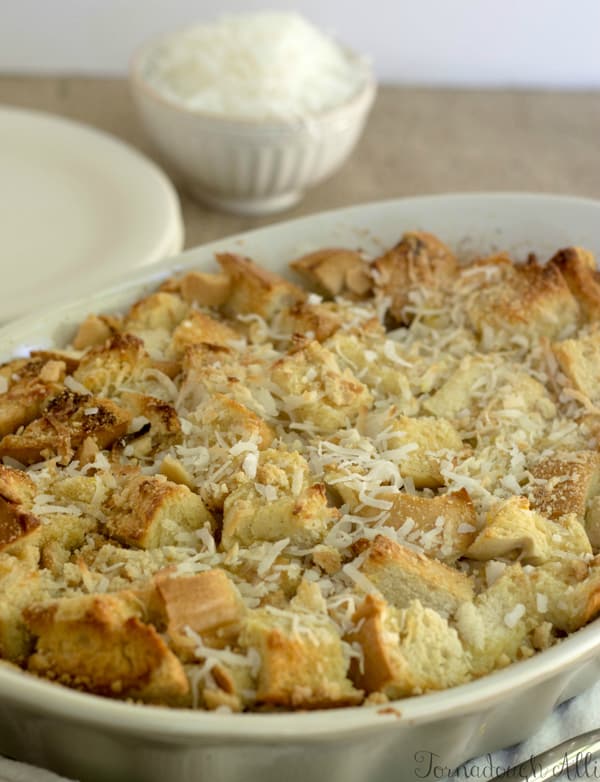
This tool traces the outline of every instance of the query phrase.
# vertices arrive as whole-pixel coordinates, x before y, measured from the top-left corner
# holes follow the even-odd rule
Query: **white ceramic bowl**
[[[442,767],[453,768],[466,759],[516,742],[531,734],[558,703],[590,686],[600,676],[600,619],[553,648],[479,680],[446,691],[402,700],[383,707],[337,709],[307,713],[261,714],[217,714],[132,705],[75,692],[0,664],[0,752],[48,767],[86,782],[234,782],[305,782],[402,782],[415,779],[440,779]],[[327,245],[361,246],[374,252],[397,241],[404,229],[430,229],[456,248],[475,253],[507,248],[523,258],[532,250],[548,257],[557,248],[576,243],[600,253],[600,202],[539,195],[501,194],[467,194],[415,198],[354,207],[280,224],[198,248],[128,278],[107,291],[53,311],[22,319],[0,330],[0,359],[27,348],[65,343],[86,313],[122,309],[176,268],[211,267],[214,250],[239,250],[280,272],[299,253]]]
[[[144,63],[160,43],[160,39],[144,46],[134,55],[130,70],[130,83],[133,97],[148,134],[164,157],[180,175],[193,195],[212,206],[236,213],[254,215],[276,212],[290,207],[300,200],[305,190],[334,173],[348,158],[360,135],[375,96],[375,81],[365,65],[366,78],[363,88],[348,101],[336,107],[322,112],[305,122],[292,119],[288,122],[225,118],[184,107],[162,94],[144,78]],[[348,56],[357,58],[351,51]]]

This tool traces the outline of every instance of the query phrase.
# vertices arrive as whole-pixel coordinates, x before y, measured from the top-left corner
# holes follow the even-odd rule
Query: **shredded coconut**
[[[215,22],[200,25],[168,37],[148,54],[143,64],[143,77],[170,99],[190,109],[228,117],[279,120],[309,119],[312,115],[344,103],[359,91],[367,79],[368,69],[366,62],[348,54],[344,49],[296,13],[258,12],[225,16]]]
[[[519,621],[526,613],[526,609],[524,605],[518,602],[511,611],[506,613],[503,619],[506,626],[512,629],[516,626]]]

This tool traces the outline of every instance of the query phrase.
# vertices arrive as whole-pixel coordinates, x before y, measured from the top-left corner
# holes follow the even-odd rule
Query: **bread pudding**
[[[563,249],[547,262],[515,262],[505,254],[461,260],[435,236],[413,231],[377,259],[356,250],[328,247],[291,262],[302,286],[275,275],[248,258],[227,252],[217,256],[221,272],[192,271],[172,277],[121,315],[89,314],[68,345],[13,359],[0,367],[0,658],[31,673],[86,692],[152,704],[225,711],[292,710],[375,704],[458,685],[543,651],[592,620],[600,612],[600,335],[600,279],[592,254],[580,248]]]

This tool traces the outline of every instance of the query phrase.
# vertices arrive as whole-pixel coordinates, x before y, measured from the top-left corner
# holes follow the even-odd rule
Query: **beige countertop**
[[[527,190],[600,197],[600,93],[579,93],[446,90],[382,86],[363,136],[350,161],[329,180],[309,191],[303,201],[291,210],[266,218],[239,217],[215,212],[196,203],[180,190],[188,247],[257,226],[331,208],[373,200],[427,193],[481,190]],[[84,122],[116,135],[158,160],[136,117],[125,80],[76,77],[44,77],[0,76],[0,103],[47,111]]]

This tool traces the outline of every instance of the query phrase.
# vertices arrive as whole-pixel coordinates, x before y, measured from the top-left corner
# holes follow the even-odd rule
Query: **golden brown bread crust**
[[[239,339],[239,334],[226,324],[202,312],[194,311],[181,321],[173,332],[171,345],[174,355],[181,357],[189,346],[202,343],[226,347],[233,341]]]
[[[196,270],[192,270],[180,277],[170,278],[161,286],[161,290],[180,293],[185,303],[211,307],[219,307],[225,303],[230,292],[231,282],[229,277],[226,273],[215,274],[207,273]]]
[[[424,607],[431,607],[444,616],[451,615],[462,602],[472,601],[474,594],[474,587],[471,578],[465,574],[444,564],[396,543],[383,535],[377,535],[372,542],[360,541],[357,550],[363,554],[363,560],[359,567],[361,571],[383,595],[389,603],[397,608],[407,607],[412,600],[419,600]]]
[[[164,330],[170,332],[185,318],[189,310],[186,303],[177,294],[159,291],[138,300],[130,309],[123,322],[124,331],[131,331]]]
[[[90,314],[85,319],[80,325],[73,340],[73,347],[78,350],[104,345],[110,338],[118,333],[120,324],[115,319],[100,315]]]
[[[591,321],[596,321],[600,319],[600,275],[597,268],[596,261],[592,253],[580,247],[569,247],[559,251],[551,258],[550,263],[559,269],[573,295],[577,300],[585,318]]]
[[[515,496],[497,503],[488,513],[485,526],[470,547],[467,553],[469,557],[478,560],[488,560],[500,558],[512,559],[518,556],[519,560],[526,564],[540,565],[557,558],[571,555],[586,556],[592,553],[590,543],[584,529],[574,514],[564,514],[558,524],[530,509],[528,498],[519,496]]]
[[[425,497],[400,493],[391,498],[392,504],[386,524],[397,529],[403,527],[409,521],[413,523],[408,535],[423,546],[429,555],[451,564],[464,555],[476,536],[478,522],[475,507],[467,491],[464,488],[458,491],[431,497]],[[438,531],[435,535],[427,534]]]
[[[270,318],[279,311],[305,299],[307,294],[301,289],[279,276],[260,267],[250,259],[240,255],[229,253],[218,253],[216,257],[223,270],[227,275],[230,281],[229,295],[223,306],[226,312],[232,314],[242,314],[255,313],[264,318]]]
[[[376,291],[391,299],[389,313],[396,322],[403,323],[411,320],[405,309],[410,300],[408,295],[411,289],[422,287],[433,289],[442,288],[453,280],[457,271],[457,263],[455,255],[436,237],[429,233],[416,231],[405,233],[397,245],[372,262]]]
[[[26,379],[13,384],[6,393],[0,396],[0,437],[13,433],[20,427],[25,426],[35,419],[42,411],[49,396],[55,393],[59,387],[55,384],[49,384],[36,379]]]
[[[310,338],[322,343],[329,338],[341,328],[342,322],[340,316],[323,304],[310,304],[306,302],[299,302],[281,311],[274,319],[274,330],[280,335],[289,337],[295,334],[300,335],[310,335]]]
[[[115,390],[120,384],[127,383],[151,366],[150,358],[145,350],[143,341],[132,334],[116,334],[104,342],[93,347],[85,353],[81,360],[78,368],[74,373],[74,378],[85,386],[93,393],[108,393]]]
[[[364,599],[353,616],[353,622],[357,628],[349,637],[360,644],[364,657],[363,664],[353,663],[351,670],[352,677],[357,686],[369,693],[378,692],[386,692],[390,685],[407,677],[408,673],[408,664],[398,653],[394,646],[385,642],[386,630],[384,619],[389,607],[385,600],[370,593]]]
[[[327,434],[356,421],[361,411],[371,406],[373,398],[366,386],[362,383],[347,369],[341,370],[333,353],[314,340],[277,360],[271,367],[271,379],[278,388],[278,393],[284,398],[291,395],[299,401],[290,412],[291,419],[312,423],[319,431]],[[315,375],[311,376],[313,370]]]
[[[79,358],[75,356],[71,352],[56,350],[39,350],[32,350],[30,355],[35,361],[40,360],[44,362],[40,371],[40,377],[47,382],[63,382],[65,374],[72,374],[77,368],[79,364]],[[53,377],[43,377],[50,367],[52,370]],[[53,373],[58,371],[57,376]]]
[[[111,536],[133,547],[152,548],[175,544],[178,534],[200,528],[206,523],[212,523],[212,518],[199,496],[190,491],[185,485],[172,483],[160,475],[152,476],[139,475],[126,478],[123,486],[110,497],[110,505],[112,513],[107,523],[107,530]]]
[[[353,616],[356,629],[350,637],[360,643],[363,653],[362,667],[355,662],[352,669],[354,682],[369,693],[380,692],[393,699],[450,687],[468,680],[470,672],[470,661],[461,644],[457,634],[439,614],[415,601],[400,611],[391,608],[380,598],[368,594]]]
[[[600,453],[593,451],[582,451],[580,452],[559,452],[552,456],[544,458],[531,467],[531,471],[536,482],[533,487],[532,504],[541,514],[552,520],[557,520],[569,513],[575,513],[581,523],[585,524],[589,501],[600,493]]]
[[[497,267],[499,273],[495,281],[483,287],[474,297],[467,310],[473,328],[480,333],[487,327],[504,332],[536,336],[556,337],[569,323],[577,320],[579,307],[559,269],[553,264],[540,265],[534,258],[523,264],[503,264]]]
[[[307,254],[290,263],[290,267],[295,271],[313,288],[321,295],[330,298],[341,296],[358,299],[366,297],[372,289],[373,282],[369,264],[358,251],[339,248],[326,248]]]
[[[100,449],[108,447],[126,433],[131,418],[130,414],[111,400],[80,394],[65,389],[45,402],[42,415],[27,425],[21,434],[11,434],[4,436],[0,443],[0,456],[9,456],[22,464],[29,465],[54,456],[58,457],[61,463],[66,464],[75,456],[77,449],[90,437]]]
[[[29,628],[37,638],[35,653],[28,660],[28,670],[77,688],[103,695],[124,697],[175,704],[187,693],[189,685],[181,664],[153,627],[140,620],[135,598],[129,594],[120,595],[93,595],[65,599],[27,610],[25,614]]]
[[[195,643],[192,636],[186,632],[187,628],[201,636],[203,643],[209,646],[224,647],[236,642],[241,628],[241,622],[245,609],[238,592],[231,580],[223,570],[213,569],[189,576],[172,577],[170,573],[160,574],[155,578],[157,590],[162,602],[167,632],[179,655],[193,660]]]
[[[278,706],[309,709],[353,705],[362,702],[362,693],[354,688],[345,675],[347,666],[342,653],[341,640],[332,622],[324,617],[302,616],[300,624],[296,629],[286,617],[280,617],[265,610],[259,609],[250,615],[243,631],[245,643],[257,649],[261,659],[261,666],[258,678],[257,701],[261,703]]]
[[[245,480],[226,497],[223,507],[223,521],[221,543],[226,550],[236,545],[250,546],[255,540],[276,541],[287,538],[295,545],[315,545],[323,539],[330,525],[339,518],[339,510],[329,505],[324,485],[319,483],[311,483],[306,461],[296,452],[287,453],[268,449],[260,453],[255,480]],[[267,495],[260,489],[267,485],[273,490]],[[302,478],[295,488],[294,483],[296,474]]]
[[[583,395],[593,403],[600,402],[600,333],[594,331],[579,338],[560,341],[552,344],[552,350],[561,370],[567,377],[572,388]]]
[[[0,551],[7,549],[13,544],[21,541],[29,536],[38,529],[41,523],[40,519],[31,513],[23,509],[19,504],[0,498]]]
[[[124,392],[121,397],[121,402],[124,408],[139,422],[133,431],[123,441],[125,447],[130,443],[136,453],[146,455],[180,443],[182,439],[182,431],[179,417],[174,407],[170,404],[153,396],[134,392]]]
[[[0,496],[8,502],[17,503],[27,503],[31,504],[35,495],[36,487],[35,483],[27,473],[21,470],[9,467],[4,465],[0,465]]]

